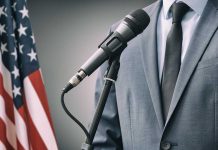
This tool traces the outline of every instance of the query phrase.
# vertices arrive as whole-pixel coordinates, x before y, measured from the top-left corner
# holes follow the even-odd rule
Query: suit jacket
[[[117,81],[110,92],[103,115],[94,140],[94,146],[96,150],[100,149],[107,150],[121,149],[128,150],[169,150],[218,150],[218,30],[218,7],[217,0],[209,0],[200,19],[191,41],[185,57],[181,66],[171,104],[166,122],[164,124],[161,103],[160,85],[158,76],[156,28],[159,12],[162,6],[162,1],[158,1],[143,9],[150,15],[151,22],[145,31],[129,42],[127,47],[123,52],[120,59],[120,68]],[[97,103],[98,98],[104,84],[103,77],[107,67],[107,62],[101,68],[98,75],[95,94]],[[115,25],[112,30],[117,26]]]

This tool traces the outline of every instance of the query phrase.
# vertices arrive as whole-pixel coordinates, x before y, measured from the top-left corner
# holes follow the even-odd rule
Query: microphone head
[[[135,11],[126,16],[124,19],[125,24],[137,35],[141,33],[148,25],[150,21],[150,17],[148,15],[144,10],[140,9],[139,9]]]

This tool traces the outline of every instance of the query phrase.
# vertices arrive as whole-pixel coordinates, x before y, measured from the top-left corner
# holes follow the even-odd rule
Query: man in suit
[[[116,149],[135,150],[218,150],[218,30],[218,4],[217,0],[160,0],[143,9],[149,14],[151,22],[145,31],[129,42],[127,47],[123,52],[120,58],[120,68],[117,81],[111,89],[101,121],[94,140],[94,149],[112,150]],[[95,97],[97,102],[104,83],[103,77],[108,65],[106,62],[101,66],[97,80]],[[183,6],[178,9],[173,5],[181,2]],[[178,14],[182,14],[179,18],[175,18]],[[112,31],[116,28],[116,24],[111,30]]]

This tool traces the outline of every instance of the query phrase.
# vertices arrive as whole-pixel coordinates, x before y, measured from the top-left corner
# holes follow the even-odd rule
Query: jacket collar
[[[208,0],[201,0],[199,3],[199,0],[163,0],[163,10],[165,19],[169,19],[171,17],[170,10],[171,7],[174,2],[182,2],[186,4],[196,13],[200,16],[201,16],[206,5]]]

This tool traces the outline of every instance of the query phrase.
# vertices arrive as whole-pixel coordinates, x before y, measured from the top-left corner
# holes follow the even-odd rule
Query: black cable
[[[63,108],[66,113],[75,123],[79,125],[79,126],[83,131],[85,134],[86,135],[88,144],[90,144],[91,139],[90,141],[90,135],[88,131],[87,130],[80,121],[73,116],[67,108],[65,104],[64,99],[65,92],[62,91],[61,98],[61,103]]]

